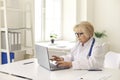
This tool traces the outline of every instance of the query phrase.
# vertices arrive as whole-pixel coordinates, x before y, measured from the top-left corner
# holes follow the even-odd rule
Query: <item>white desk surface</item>
[[[120,70],[118,69],[103,69],[103,71],[95,71],[79,70],[67,69],[63,70],[53,71],[49,71],[41,67],[37,64],[37,60],[34,58],[30,59],[29,59],[16,62],[8,64],[2,65],[0,65],[0,71],[6,72],[10,74],[14,74],[30,78],[33,80],[120,80]],[[28,79],[24,79],[16,77],[6,74],[0,73],[0,80],[26,80]],[[24,63],[26,63],[27,62],[35,62],[33,63],[24,65]],[[84,79],[79,79],[82,78]]]
[[[40,42],[35,44],[41,45],[47,47],[51,50],[53,49],[60,50],[71,50],[71,47],[72,49],[75,44],[75,42],[67,41],[56,41],[54,42],[56,43],[52,44],[49,42]]]

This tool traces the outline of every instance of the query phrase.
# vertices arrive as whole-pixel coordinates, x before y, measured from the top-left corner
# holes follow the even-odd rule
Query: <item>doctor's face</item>
[[[83,31],[83,30],[78,28],[78,29],[75,30],[75,34],[77,39],[82,43],[83,43],[83,44],[89,40],[89,38],[87,37]]]

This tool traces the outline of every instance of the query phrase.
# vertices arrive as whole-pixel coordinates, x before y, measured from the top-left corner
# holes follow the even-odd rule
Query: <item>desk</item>
[[[23,79],[16,77],[6,74],[4,74],[0,73],[0,80],[23,80]]]
[[[29,59],[21,61],[15,62],[10,64],[0,65],[0,71],[6,72],[12,74],[14,74],[30,78],[34,80],[80,80],[79,78],[83,78],[82,80],[120,80],[120,70],[116,69],[103,69],[103,71],[94,71],[80,70],[76,70],[70,69],[55,71],[49,71],[41,67],[37,64],[37,60],[34,58],[30,59]],[[16,77],[10,77],[10,75],[2,76],[5,74],[0,73],[0,80],[8,80],[6,79],[1,79],[1,77],[5,77],[6,78],[8,77],[9,80],[27,80],[25,79],[20,79],[22,78],[14,79]],[[35,62],[33,63],[24,65],[24,63],[28,63],[26,62]],[[99,79],[97,78],[95,77],[99,77]]]
[[[73,48],[75,44],[75,42],[69,41],[55,41],[54,45],[53,43],[52,45],[51,42],[40,42],[35,44],[43,46],[48,47],[49,53],[51,58],[52,55],[62,56],[60,55],[65,55],[70,52],[71,48]]]

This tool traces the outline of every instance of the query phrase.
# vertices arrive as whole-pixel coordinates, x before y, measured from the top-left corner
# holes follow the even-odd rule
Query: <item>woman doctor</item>
[[[96,43],[94,36],[93,38],[94,30],[93,25],[87,21],[85,21],[81,22],[82,23],[76,25],[74,28],[74,30],[77,40],[76,44],[68,55],[61,56],[59,57],[54,55],[52,56],[53,58],[51,59],[57,61],[57,66],[62,67],[72,67],[74,69],[96,69],[101,68],[103,67],[104,55],[105,55],[102,50],[102,45]]]

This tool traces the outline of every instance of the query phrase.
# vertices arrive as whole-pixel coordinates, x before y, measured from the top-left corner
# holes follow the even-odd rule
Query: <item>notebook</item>
[[[36,51],[36,55],[38,63],[38,64],[44,68],[49,70],[52,71],[66,69],[68,69],[68,67],[58,67],[55,62],[51,61],[49,58],[49,52],[47,47],[41,46],[37,44],[35,46]]]

